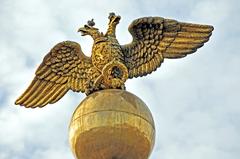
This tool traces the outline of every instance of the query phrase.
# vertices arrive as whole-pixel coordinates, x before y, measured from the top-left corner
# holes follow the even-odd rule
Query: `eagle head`
[[[79,28],[78,31],[79,33],[80,31],[82,36],[89,35],[93,37],[94,38],[100,35],[99,29],[94,27],[95,23],[94,23],[93,19],[89,21],[88,20],[88,24],[84,25],[84,27]]]
[[[110,21],[109,20],[109,25],[117,25],[119,22],[121,18],[122,17],[118,15],[118,16],[114,14],[116,13],[111,12],[113,13],[110,13],[108,18]]]

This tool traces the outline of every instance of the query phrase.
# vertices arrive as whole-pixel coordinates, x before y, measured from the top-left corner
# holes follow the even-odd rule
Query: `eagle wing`
[[[129,71],[129,78],[144,76],[156,70],[161,64],[165,58],[180,58],[184,57],[189,54],[193,53],[199,48],[204,45],[204,43],[208,41],[213,31],[213,27],[208,25],[203,25],[179,22],[175,20],[170,19],[166,19],[159,17],[147,17],[134,20],[131,24],[128,29],[131,34],[133,38],[132,43],[121,46],[123,53],[125,57],[125,62],[127,67]]]
[[[75,42],[69,41],[65,41],[60,43],[59,43],[52,48],[48,54],[44,57],[43,61],[36,71],[35,76],[31,84],[21,96],[16,100],[15,104],[21,105],[27,107],[35,108],[36,107],[42,107],[50,103],[51,104],[57,102],[60,98],[64,96],[66,92],[70,89],[79,92],[79,91],[84,92],[85,90],[85,83],[89,76],[88,71],[92,66],[91,59],[84,55],[79,44]]]

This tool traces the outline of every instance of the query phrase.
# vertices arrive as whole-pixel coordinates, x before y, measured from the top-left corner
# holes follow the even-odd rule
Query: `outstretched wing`
[[[36,71],[35,75],[36,75],[32,82],[25,92],[16,100],[15,104],[23,105],[23,106],[32,108],[37,107],[43,107],[49,103],[51,104],[57,102],[60,98],[64,96],[66,92],[70,89],[74,91],[78,91],[85,92],[85,87],[84,83],[85,83],[88,77],[88,69],[92,67],[91,59],[83,54],[79,44],[75,42],[69,41],[65,41],[60,43],[59,43],[53,47],[49,53],[44,57],[43,61]]]
[[[134,20],[129,27],[129,31],[133,37],[133,41],[129,44],[121,46],[125,57],[125,63],[129,70],[129,78],[147,75],[156,70],[161,64],[165,58],[180,58],[184,57],[188,54],[194,53],[197,49],[204,45],[209,39],[213,30],[213,26],[178,22],[179,21],[169,19],[165,19],[160,17],[147,17]]]

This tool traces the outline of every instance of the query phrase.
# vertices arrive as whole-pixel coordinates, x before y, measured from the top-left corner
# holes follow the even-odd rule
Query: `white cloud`
[[[90,38],[81,37],[76,32],[77,28],[83,25],[88,19],[95,18],[96,24],[102,31],[106,30],[108,13],[114,11],[123,17],[118,27],[117,34],[119,40],[122,44],[130,42],[131,37],[127,30],[129,23],[135,18],[148,15],[156,15],[178,19],[182,21],[189,21],[214,25],[215,29],[209,42],[195,54],[180,60],[166,60],[158,71],[147,77],[127,81],[127,90],[139,96],[150,108],[154,117],[157,131],[156,143],[150,159],[188,159],[192,158],[199,159],[224,159],[228,158],[239,159],[240,139],[240,111],[239,102],[240,78],[239,74],[240,56],[237,52],[239,48],[240,36],[238,11],[240,6],[237,0],[226,1],[222,0],[217,2],[208,0],[198,1],[169,1],[165,0],[139,1],[113,1],[106,0],[98,2],[92,0],[84,1],[75,0],[71,1],[24,0],[20,1],[14,0],[2,1],[0,12],[1,23],[0,28],[1,35],[0,40],[0,61],[1,65],[0,72],[0,99],[0,159],[18,159],[27,158],[35,159],[44,158],[48,159],[65,158],[73,158],[68,143],[68,123],[75,108],[84,96],[70,93],[58,102],[43,109],[24,109],[13,105],[15,99],[27,86],[34,74],[35,69],[45,55],[55,43],[65,40],[74,40],[80,43],[85,53],[90,53],[92,42]]]

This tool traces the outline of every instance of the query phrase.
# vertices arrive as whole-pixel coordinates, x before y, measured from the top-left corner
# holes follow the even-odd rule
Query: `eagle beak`
[[[79,28],[78,31],[79,33],[80,31],[82,36],[88,35],[87,31],[85,27],[81,27],[83,28]]]
[[[116,13],[110,13],[109,17],[108,18],[110,19],[110,23],[113,23],[118,24],[121,18],[122,17],[118,15],[117,17],[115,14]]]
[[[121,18],[121,16],[117,16],[114,18],[114,22],[119,23],[119,22]]]

